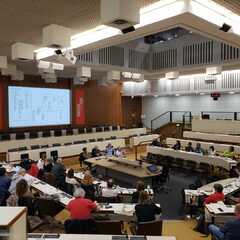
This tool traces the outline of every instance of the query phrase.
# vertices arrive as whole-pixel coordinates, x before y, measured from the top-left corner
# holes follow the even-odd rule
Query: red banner
[[[84,97],[84,90],[82,89],[75,89],[75,109],[76,107],[75,112],[75,124],[80,124],[78,125],[85,124],[85,114]]]

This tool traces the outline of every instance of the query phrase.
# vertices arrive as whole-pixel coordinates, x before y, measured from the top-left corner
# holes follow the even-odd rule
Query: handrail
[[[238,115],[240,112],[226,111],[201,111],[201,116],[202,118],[204,114],[206,114],[210,113],[211,115],[211,113],[218,114],[233,114],[233,118],[234,120],[238,120]]]
[[[184,113],[184,114],[188,113],[192,114],[191,113],[190,111],[169,111],[165,112],[157,116],[151,120],[151,131],[153,131],[153,122],[167,114],[170,114],[169,119],[170,117],[169,122],[172,122],[172,117],[173,113]]]

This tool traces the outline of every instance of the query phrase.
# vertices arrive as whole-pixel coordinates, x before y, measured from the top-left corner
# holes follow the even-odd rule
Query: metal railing
[[[188,111],[168,111],[159,115],[153,119],[151,121],[151,131],[160,127],[168,123],[177,122],[181,121],[180,122],[185,124],[186,123],[186,119],[188,118],[191,124],[192,114],[192,113]],[[156,122],[159,121],[159,123],[157,127],[154,127],[154,123]]]
[[[223,112],[219,111],[202,111],[201,114],[201,118],[203,119],[207,119],[224,120],[240,120],[240,115],[239,117],[240,112],[235,112],[221,111]]]

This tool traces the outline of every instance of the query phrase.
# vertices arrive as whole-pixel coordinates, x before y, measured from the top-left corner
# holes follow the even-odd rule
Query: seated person
[[[66,174],[65,166],[62,163],[61,158],[54,158],[54,164],[52,168],[52,171],[50,171],[54,174],[56,183],[56,187],[61,188],[59,189],[64,190],[64,186]]]
[[[214,238],[214,239],[219,240],[236,240],[240,239],[240,204],[237,204],[235,207],[235,214],[236,218],[233,220],[227,221],[220,229],[218,226],[214,225],[213,224],[209,225],[209,231]]]
[[[113,180],[111,179],[110,178],[107,182],[107,187],[102,189],[102,196],[105,197],[109,197],[109,198],[113,197],[117,197],[118,195],[118,191],[115,189],[113,189],[114,183],[113,185]]]
[[[216,154],[216,152],[214,146],[210,146],[209,149],[208,153],[209,153],[210,156],[215,156]]]
[[[142,191],[139,196],[139,205],[138,203],[135,207],[135,211],[138,223],[139,222],[147,222],[156,220],[156,215],[160,215],[162,211],[161,212],[161,208],[154,204],[150,199],[149,195],[146,191]]]
[[[145,185],[142,181],[138,181],[136,189],[138,190],[132,194],[132,203],[138,203],[139,201],[139,196],[141,192],[145,190]]]
[[[114,149],[111,143],[110,143],[106,146],[105,153],[107,156],[112,156],[114,153]]]
[[[38,168],[37,163],[33,162],[32,161],[30,167],[27,171],[27,173],[32,176],[37,178],[39,173],[39,169]]]
[[[76,187],[80,185],[79,183],[74,176],[74,170],[73,169],[69,169],[66,176],[66,183],[74,185]]]
[[[94,200],[95,198],[95,188],[93,182],[94,180],[90,172],[91,171],[86,171],[84,175],[84,177],[82,181],[81,182],[81,187],[84,189],[85,193],[85,197],[88,199]]]
[[[30,160],[26,158],[22,159],[19,165],[20,165],[20,167],[25,169],[26,171],[30,169],[30,164],[31,166]]]
[[[88,155],[87,149],[85,146],[82,150],[82,151],[79,156],[80,167],[82,167],[85,160],[89,158],[89,153]]]
[[[52,160],[50,159],[46,159],[44,163],[43,170],[44,172],[49,173],[52,171],[53,163],[52,165]]]
[[[235,147],[231,146],[230,145],[229,150],[225,151],[223,154],[223,156],[229,158],[234,159],[235,157],[235,153],[234,148]]]
[[[213,189],[214,187],[215,192],[207,197],[206,199],[205,197],[204,204],[216,203],[220,201],[224,201],[225,195],[224,197],[223,190],[223,186],[220,184],[214,184]]]
[[[19,181],[23,179],[24,179],[24,177],[26,174],[26,170],[22,168],[19,168],[16,173],[12,176],[12,179],[11,184],[9,188],[9,192],[14,193],[16,192],[16,186]]]
[[[151,146],[155,146],[160,147],[162,146],[160,139],[161,138],[156,138],[158,139],[154,139],[151,144]]]
[[[93,158],[101,156],[101,152],[98,147],[99,146],[95,146],[92,150],[91,155]]]
[[[188,152],[194,152],[194,150],[192,146],[192,142],[189,142],[187,146],[185,147],[185,151]]]
[[[203,154],[204,150],[201,148],[201,144],[199,142],[198,144],[197,142],[196,147],[194,152],[196,153]]]
[[[46,161],[46,152],[42,152],[41,154],[40,152],[40,159],[38,161],[37,166],[39,170],[43,170],[44,166],[44,162]]]
[[[93,212],[91,211],[97,210],[97,206],[95,202],[93,202],[90,200],[85,198],[85,191],[81,188],[79,188],[75,190],[74,195],[75,199],[71,200],[66,207],[70,212],[71,219],[76,220],[84,220],[91,219],[92,217],[91,213]]]
[[[35,215],[35,208],[34,197],[30,190],[29,191],[29,186],[26,180],[24,179],[22,179],[17,183],[16,188],[16,194],[14,194],[16,198],[16,204],[19,206],[23,206],[27,207],[28,211],[28,215],[31,216]],[[13,201],[13,200],[14,199],[10,200]]]
[[[6,206],[6,201],[10,194],[9,192],[9,188],[11,183],[11,179],[7,176],[6,175],[6,169],[2,167],[0,169],[0,206]]]
[[[114,150],[114,155],[117,157],[121,157],[119,158],[123,157],[124,154],[123,153],[122,149],[119,147]]]
[[[229,177],[232,178],[238,178],[240,176],[240,172],[237,166],[232,166],[231,170],[230,168]]]
[[[178,140],[177,140],[175,145],[173,147],[174,150],[181,150],[181,142]]]

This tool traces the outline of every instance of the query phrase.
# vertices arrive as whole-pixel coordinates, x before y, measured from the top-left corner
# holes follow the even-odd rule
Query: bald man
[[[240,203],[235,206],[235,212],[236,218],[233,220],[227,222],[220,228],[214,225],[213,224],[209,225],[209,231],[216,240],[239,240],[240,238]]]

